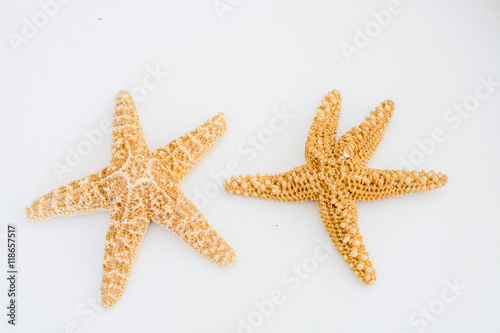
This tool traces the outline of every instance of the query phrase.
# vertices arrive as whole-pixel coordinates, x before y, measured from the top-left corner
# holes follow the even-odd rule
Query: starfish
[[[153,151],[147,147],[134,103],[130,94],[122,90],[116,97],[112,135],[112,153],[111,164],[100,171],[56,189],[36,200],[25,210],[29,219],[36,220],[43,220],[56,216],[65,216],[106,210],[110,211],[109,225],[106,237],[105,244],[101,290],[101,302],[104,307],[113,307],[123,293],[139,246],[151,220],[169,230],[182,239],[195,250],[208,259],[223,266],[229,265],[235,261],[236,256],[234,251],[208,223],[204,217],[184,195],[178,185],[182,180],[215,144],[225,131],[227,126],[224,115],[220,113],[193,131],[172,141],[166,146]]]
[[[357,209],[354,201],[376,200],[404,194],[434,189],[443,186],[447,181],[447,176],[433,171],[399,171],[373,169],[365,166],[381,140],[394,111],[394,103],[390,100],[383,101],[359,126],[355,127],[336,140],[336,134],[340,112],[341,95],[335,90],[327,94],[318,109],[317,114],[310,129],[305,148],[306,163],[287,172],[274,175],[260,175],[240,177],[234,177],[224,182],[224,187],[228,192],[239,195],[284,201],[295,201],[316,200],[319,206],[320,213],[327,231],[337,249],[357,277],[366,284],[372,284],[376,278],[375,272],[359,231]]]

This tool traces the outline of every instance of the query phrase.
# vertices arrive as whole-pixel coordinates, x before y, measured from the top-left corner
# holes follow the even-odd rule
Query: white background
[[[5,235],[7,223],[18,226],[18,318],[16,327],[5,324],[6,280],[1,277],[2,326],[10,332],[59,332],[72,331],[99,332],[237,332],[239,318],[256,326],[241,332],[491,332],[500,330],[500,288],[499,153],[500,89],[499,85],[467,116],[451,121],[444,118],[451,107],[474,99],[475,89],[481,86],[480,77],[500,82],[500,1],[401,1],[400,9],[378,33],[371,11],[387,10],[389,1],[232,1],[231,9],[220,17],[212,1],[71,1],[15,50],[8,37],[21,36],[25,18],[30,21],[42,11],[39,2],[4,0],[0,6],[0,124],[1,172],[0,207],[2,264],[5,268]],[[226,269],[209,262],[158,225],[152,223],[138,253],[125,294],[113,310],[94,309],[85,302],[95,300],[100,289],[100,276],[108,212],[38,222],[27,221],[23,210],[34,199],[52,189],[106,166],[110,158],[110,133],[59,180],[53,169],[54,162],[65,163],[67,152],[87,140],[82,132],[98,128],[101,119],[111,119],[113,98],[120,89],[138,89],[151,68],[170,73],[137,105],[149,147],[154,149],[191,130],[220,111],[226,114],[230,128],[217,145],[180,185],[191,200],[212,181],[209,173],[224,171],[229,160],[237,160],[242,174],[283,172],[304,163],[304,143],[317,106],[328,91],[338,89],[343,97],[339,134],[360,123],[378,103],[389,97],[396,103],[396,111],[384,139],[368,166],[391,169],[400,168],[400,157],[418,156],[416,141],[426,141],[437,127],[447,135],[415,168],[447,172],[450,181],[444,188],[431,192],[358,205],[361,230],[379,276],[372,287],[360,283],[336,251],[312,270],[296,290],[283,277],[295,266],[310,261],[321,240],[330,244],[315,203],[283,203],[233,196],[222,191],[199,210],[238,253],[238,263]],[[276,107],[296,116],[253,158],[237,149],[269,126]],[[285,301],[264,318],[254,303],[269,299],[274,289],[284,292]],[[369,45],[355,44],[356,30],[367,26],[372,29]],[[344,42],[361,48],[348,61],[339,46]],[[454,296],[446,285],[455,281],[466,289]],[[441,301],[441,294],[454,299],[449,304]],[[432,307],[428,320],[420,312]]]

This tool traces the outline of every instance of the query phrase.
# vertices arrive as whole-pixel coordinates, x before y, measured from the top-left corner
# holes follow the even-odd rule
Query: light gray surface
[[[491,332],[500,330],[499,204],[499,83],[466,117],[452,111],[455,104],[472,103],[483,78],[500,82],[500,5],[498,1],[402,1],[386,26],[379,25],[370,13],[389,9],[389,1],[229,1],[232,10],[218,13],[212,0],[187,2],[71,1],[15,49],[8,39],[22,37],[23,20],[44,19],[38,1],[5,1],[0,4],[0,148],[2,153],[0,183],[1,258],[5,258],[5,233],[8,222],[18,225],[19,291],[18,325],[13,329],[3,317],[1,324],[11,332],[63,332],[74,324],[82,332],[237,332],[240,319],[255,325],[254,332]],[[107,166],[110,156],[110,132],[90,146],[90,152],[58,177],[54,171],[55,163],[67,164],[68,149],[83,149],[87,140],[83,132],[98,129],[101,121],[112,117],[112,102],[119,89],[139,91],[145,79],[149,91],[137,105],[149,147],[158,148],[222,111],[228,117],[229,129],[219,143],[181,185],[188,198],[194,199],[205,216],[238,253],[238,262],[231,268],[221,268],[209,262],[161,227],[152,223],[141,246],[125,294],[116,307],[105,311],[86,304],[98,296],[108,212],[36,223],[27,220],[22,210],[34,199],[56,187]],[[401,168],[400,158],[419,157],[417,141],[426,141],[440,127],[446,137],[415,168],[447,172],[450,182],[437,191],[378,202],[358,203],[361,230],[379,277],[374,286],[361,285],[336,251],[320,262],[313,256],[324,241],[333,249],[314,203],[282,203],[232,196],[213,184],[210,174],[227,170],[229,161],[235,160],[240,174],[282,172],[304,163],[304,143],[317,106],[328,91],[337,88],[344,97],[339,134],[360,123],[370,110],[386,98],[393,99],[397,108],[384,140],[368,165],[379,168]],[[284,295],[267,318],[254,302],[266,304],[281,291]],[[250,150],[252,137],[266,138],[275,124],[271,139],[253,154]],[[361,45],[355,30],[368,28],[372,36],[367,46]],[[285,109],[295,117],[287,122],[271,120]],[[305,264],[311,272],[299,279],[292,268]],[[348,43],[359,50],[348,59],[342,51]],[[198,194],[206,190],[220,192],[205,202]],[[456,281],[466,289],[455,293],[447,285]],[[0,285],[3,305],[7,300],[5,278]],[[169,76],[157,75],[157,82],[147,75],[157,70]],[[421,312],[430,307],[428,319]]]

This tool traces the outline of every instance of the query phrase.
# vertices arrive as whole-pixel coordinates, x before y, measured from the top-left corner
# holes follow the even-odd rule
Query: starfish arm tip
[[[224,133],[227,129],[227,124],[228,126],[227,119],[227,118],[223,112],[219,112],[214,118],[215,121],[219,121],[222,123],[222,127],[221,129]]]
[[[37,220],[36,216],[33,211],[33,205],[31,205],[25,208],[25,214],[28,219],[33,220]]]
[[[359,278],[364,284],[369,285],[373,285],[376,280],[376,275],[374,274],[370,275],[372,276],[366,275],[364,276],[366,277],[370,277],[368,281],[366,278],[359,277],[361,278]]]
[[[128,91],[124,90],[120,90],[116,95],[114,104],[115,108],[119,106],[126,106],[126,105],[135,107],[135,103],[134,102],[133,97]]]
[[[386,99],[385,101],[381,103],[383,106],[387,105],[391,108],[393,109],[395,108],[395,104],[392,99]]]
[[[231,182],[232,181],[233,181],[235,177],[233,176],[229,179],[225,179],[223,183],[223,187],[227,189],[227,187],[228,189]]]
[[[238,179],[234,176],[229,179],[224,180],[223,185],[224,190],[229,193],[234,194],[241,194],[238,192],[240,192],[237,187],[239,185],[236,183],[236,179]]]
[[[37,199],[39,200],[34,201],[31,205],[25,208],[25,214],[28,219],[34,221],[41,221],[46,220],[50,218],[56,214],[53,213],[49,210],[44,212],[42,206],[39,201],[41,199]]]
[[[445,174],[443,174],[442,181],[443,181],[443,185],[447,184],[449,180],[448,176]]]
[[[233,251],[235,250],[231,248],[225,252],[224,255],[224,257],[220,259],[222,260],[216,261],[216,263],[224,267],[228,267],[233,265],[235,264],[237,260],[237,256],[235,251]]]
[[[423,171],[418,172],[421,176],[421,180],[424,186],[424,190],[431,190],[445,186],[448,182],[448,177],[447,175],[440,172],[428,171],[430,172]]]
[[[105,291],[106,290],[101,289],[101,303],[104,308],[109,309],[115,306],[118,301],[119,297],[114,296],[116,295],[111,295],[110,293]]]
[[[125,98],[132,98],[131,94],[127,91],[125,90],[121,90],[117,93],[116,98],[117,100]]]
[[[220,118],[225,121],[227,121],[225,114],[223,112],[219,112],[216,116],[216,117]]]

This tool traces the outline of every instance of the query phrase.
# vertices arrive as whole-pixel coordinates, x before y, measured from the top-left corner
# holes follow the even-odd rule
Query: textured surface
[[[340,110],[341,95],[335,90],[327,95],[319,107],[307,139],[305,151],[306,164],[285,173],[274,175],[234,177],[224,183],[224,187],[228,192],[240,195],[285,201],[293,201],[316,200],[327,231],[338,250],[358,278],[365,283],[369,284],[376,280],[375,272],[359,231],[357,210],[355,204],[355,200],[376,200],[409,193],[431,190],[444,185],[447,181],[447,176],[433,171],[404,171],[380,170],[365,168],[366,164],[382,139],[386,128],[394,111],[394,103],[390,100],[384,101],[372,111],[362,124],[353,128],[336,141],[336,134]]]
[[[217,233],[189,200],[184,195],[177,185],[190,170],[194,167],[219,139],[226,129],[226,122],[223,114],[219,114],[195,130],[173,141],[165,147],[152,152],[147,148],[132,97],[127,92],[121,91],[116,98],[112,138],[112,155],[111,164],[97,173],[72,182],[53,191],[38,199],[26,209],[28,218],[35,220],[44,220],[54,216],[63,216],[106,210],[111,210],[108,231],[106,237],[101,290],[101,301],[104,306],[109,307],[113,306],[123,294],[138,248],[150,222],[153,221],[166,228],[182,239],[194,249],[211,261],[224,266],[231,264],[236,258],[235,252]]]

